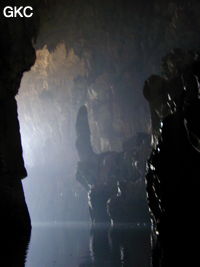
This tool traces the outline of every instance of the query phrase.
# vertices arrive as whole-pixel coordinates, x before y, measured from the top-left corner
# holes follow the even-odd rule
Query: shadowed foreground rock
[[[12,233],[18,232],[30,235],[31,224],[29,215],[25,200],[21,179],[25,178],[27,174],[24,164],[22,152],[22,148],[20,134],[20,130],[17,111],[17,104],[15,98],[19,88],[22,76],[24,71],[28,71],[35,61],[35,51],[32,44],[33,39],[35,39],[37,30],[37,19],[36,8],[35,13],[31,19],[27,20],[23,18],[6,19],[2,15],[0,18],[0,30],[1,34],[0,51],[0,137],[0,213],[1,217],[0,224],[1,229],[7,237]],[[31,4],[34,8],[37,1],[25,1],[21,0],[20,4],[26,3],[26,5]],[[16,1],[6,1],[7,5],[13,5]],[[4,2],[0,4],[0,9],[3,10]],[[20,266],[18,265],[8,265],[5,266]]]
[[[12,228],[5,227],[4,232],[1,236],[1,244],[0,242],[1,248],[1,266],[10,267],[24,267],[26,262],[26,258],[28,250],[28,246],[30,241],[31,234],[30,229],[24,230],[22,232],[17,229],[11,225]]]
[[[108,223],[112,220],[113,223],[143,223],[148,222],[148,215],[144,182],[145,161],[149,151],[150,145],[149,147],[150,140],[148,135],[144,133],[139,133],[124,144],[124,148],[122,152],[115,152],[111,151],[98,154],[94,153],[90,141],[90,132],[86,107],[82,106],[78,112],[76,125],[77,137],[76,145],[80,160],[78,164],[76,177],[79,182],[84,186],[88,193],[88,202],[92,223],[100,223],[98,222]]]
[[[171,68],[165,69],[165,79],[163,79],[163,88],[168,88],[168,91],[162,91],[163,95],[168,95],[168,100],[164,97],[159,99],[165,99],[164,102],[160,101],[160,106],[155,106],[152,99],[156,97],[156,95],[149,99],[151,108],[153,113],[162,106],[168,106],[168,115],[160,118],[161,122],[158,128],[159,130],[155,140],[154,148],[148,161],[146,178],[147,186],[148,199],[152,222],[154,243],[153,248],[153,266],[181,266],[187,259],[193,267],[198,255],[196,245],[198,241],[199,228],[198,224],[199,194],[200,182],[199,178],[200,168],[200,130],[199,121],[200,109],[199,90],[200,68],[199,53],[185,52],[176,50],[171,52],[168,56],[164,58],[164,63],[168,64]],[[146,92],[151,84],[145,85]],[[153,117],[152,118],[152,125],[156,124]]]

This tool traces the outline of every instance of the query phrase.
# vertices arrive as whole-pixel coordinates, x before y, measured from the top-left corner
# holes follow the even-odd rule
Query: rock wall
[[[159,131],[159,120],[152,127],[147,102],[144,98],[142,92],[143,83],[150,73],[160,73],[160,59],[173,48],[180,47],[189,49],[198,47],[200,43],[199,32],[199,1],[134,1],[125,0],[111,1],[69,0],[45,0],[40,11],[40,32],[36,43],[37,57],[36,63],[31,72],[26,74],[21,85],[21,95],[19,96],[21,120],[23,125],[25,153],[27,166],[41,165],[38,169],[47,169],[53,165],[51,172],[55,183],[57,199],[59,203],[63,201],[63,188],[75,188],[69,193],[74,196],[80,193],[80,187],[76,187],[74,180],[76,165],[78,158],[75,149],[75,128],[76,116],[80,107],[86,104],[88,111],[92,146],[96,154],[108,151],[115,151],[119,152],[123,150],[123,142],[140,132],[150,133]],[[153,86],[157,90],[154,102],[160,97],[160,86]],[[160,112],[168,113],[167,107],[163,106]],[[165,74],[158,82],[165,84]],[[67,175],[70,180],[70,185],[65,184]],[[38,195],[37,199],[40,203],[44,202]],[[156,112],[151,115],[158,119]],[[44,195],[48,193],[45,185],[45,191]],[[58,173],[62,168],[62,174]]]
[[[24,71],[28,71],[35,61],[35,51],[33,47],[32,40],[36,37],[38,25],[37,18],[37,12],[31,20],[27,20],[20,18],[15,18],[7,19],[1,16],[0,21],[1,40],[0,47],[1,58],[0,67],[0,115],[0,186],[1,196],[0,205],[2,218],[1,223],[9,229],[15,228],[22,229],[30,228],[30,220],[24,197],[21,179],[25,178],[27,174],[24,165],[20,133],[17,110],[17,106],[15,98],[17,94]],[[2,1],[0,5],[2,11],[5,4],[9,5],[18,4],[23,4],[28,1]],[[36,6],[33,2],[29,1],[31,5]]]
[[[190,49],[198,47],[200,43],[198,32],[199,24],[198,10],[199,6],[198,1],[172,1],[168,2],[164,1],[125,1],[92,1],[88,0],[83,2],[79,0],[73,1],[58,1],[50,0],[45,2],[41,15],[41,28],[36,48],[41,49],[45,48],[48,52],[54,56],[47,69],[47,76],[54,76],[54,82],[46,79],[50,92],[53,88],[57,90],[70,91],[67,97],[72,98],[73,105],[70,109],[77,113],[80,106],[87,104],[92,137],[93,146],[96,152],[111,150],[120,151],[125,140],[139,131],[150,132],[151,128],[148,106],[142,95],[142,89],[144,81],[151,73],[159,73],[161,58],[172,49],[177,47]],[[63,52],[63,45],[65,50],[65,64],[58,54]],[[65,74],[62,78],[56,78],[57,72]],[[75,59],[80,68],[73,63]],[[71,116],[74,122],[76,116]]]
[[[180,264],[187,259],[192,263],[196,260],[195,251],[197,250],[189,245],[194,242],[199,231],[197,226],[198,208],[198,192],[200,184],[198,179],[200,158],[199,139],[199,126],[198,122],[199,110],[199,81],[200,77],[199,72],[200,68],[199,53],[195,51],[174,50],[162,60],[172,68],[165,69],[165,78],[161,77],[154,77],[153,83],[151,77],[145,85],[145,93],[149,90],[156,92],[160,89],[161,95],[159,105],[154,103],[155,95],[149,99],[152,111],[156,113],[157,117],[155,121],[153,116],[152,120],[158,132],[154,131],[155,139],[154,147],[148,162],[146,180],[149,205],[153,229],[153,236],[156,241],[154,257],[155,262],[155,266],[169,266],[172,264]],[[159,113],[162,106],[167,107],[167,112]],[[156,86],[162,85],[158,82],[162,79],[163,82],[162,87],[156,88]],[[182,253],[187,253],[183,260]]]

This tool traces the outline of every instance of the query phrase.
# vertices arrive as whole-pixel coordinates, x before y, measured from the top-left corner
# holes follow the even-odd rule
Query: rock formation
[[[35,61],[35,51],[32,42],[36,36],[38,23],[37,22],[37,13],[35,12],[34,17],[28,20],[20,18],[14,18],[8,19],[1,16],[0,21],[1,40],[0,47],[1,60],[0,63],[0,177],[0,197],[1,225],[5,227],[3,228],[21,230],[30,229],[30,220],[24,196],[21,180],[27,176],[26,170],[24,166],[20,133],[17,110],[17,106],[15,98],[19,88],[21,79],[24,71],[28,71]],[[27,1],[7,1],[6,4],[20,4],[27,3]],[[3,0],[0,5],[1,11],[5,5]],[[30,5],[35,6],[35,2],[28,1]]]
[[[145,79],[152,73],[158,73],[161,59],[171,48],[178,47],[194,48],[200,46],[199,23],[199,0],[190,1],[184,0],[163,1],[157,0],[151,1],[107,0],[45,0],[45,5],[41,11],[41,25],[37,43],[37,56],[39,64],[35,65],[30,73],[25,75],[21,90],[20,102],[23,103],[20,107],[23,115],[21,119],[28,137],[28,147],[23,147],[31,166],[35,165],[35,171],[41,168],[48,169],[50,165],[54,171],[63,168],[62,175],[56,176],[54,180],[57,190],[56,197],[52,200],[52,194],[44,188],[41,195],[37,189],[31,198],[37,214],[37,220],[44,217],[44,211],[48,206],[49,200],[56,203],[55,198],[62,202],[62,210],[59,214],[64,214],[66,210],[65,203],[73,203],[70,210],[78,210],[79,204],[74,209],[76,200],[75,193],[80,193],[80,188],[74,180],[74,171],[77,159],[74,147],[75,139],[74,127],[77,113],[80,106],[87,104],[90,124],[91,136],[94,152],[99,153],[110,151],[122,152],[122,145],[124,141],[140,132],[150,133],[150,118],[147,104],[142,94],[142,87]],[[59,195],[63,193],[63,188],[73,188],[71,196],[73,201],[68,200],[69,193],[65,190],[66,201]],[[50,178],[46,175],[45,183],[51,186]],[[168,107],[163,106],[161,111],[168,114]],[[37,180],[36,185],[41,181],[39,175],[35,175]],[[165,77],[158,82],[163,86]],[[160,116],[160,110],[152,116]],[[42,194],[47,196],[45,200],[41,199]],[[159,132],[159,126],[155,126],[155,131]],[[159,101],[156,96],[154,102]],[[30,188],[34,189],[34,182]],[[56,215],[47,219],[54,219]],[[80,203],[84,203],[85,197]],[[55,158],[57,167],[55,169]],[[62,220],[67,218],[61,216]],[[39,201],[43,205],[38,205]]]
[[[198,119],[200,109],[199,94],[200,64],[199,53],[195,52],[185,52],[181,50],[174,50],[163,59],[164,67],[168,66],[165,70],[165,77],[153,77],[158,83],[154,82],[151,84],[151,78],[145,85],[145,96],[147,93],[148,89],[152,88],[152,92],[158,90],[156,87],[162,79],[162,87],[160,93],[159,103],[155,105],[152,98],[149,98],[152,114],[162,109],[163,106],[167,107],[168,112],[158,114],[162,114],[155,119],[152,115],[152,125],[157,125],[158,133],[154,132],[156,141],[147,165],[147,171],[146,180],[149,206],[151,215],[153,230],[153,235],[156,240],[155,254],[159,259],[160,264],[154,266],[174,266],[179,264],[183,261],[182,253],[187,253],[186,257],[192,263],[195,257],[193,256],[196,251],[195,247],[190,248],[190,244],[194,242],[198,229],[197,221],[198,213],[198,194],[200,183],[198,177],[200,169],[200,156],[199,141],[200,135]],[[153,98],[157,97],[154,94]]]
[[[144,133],[139,133],[124,144],[124,150],[121,152],[110,151],[97,154],[93,152],[90,139],[90,132],[86,107],[82,106],[78,112],[76,125],[77,137],[76,145],[80,160],[78,163],[76,177],[79,182],[84,186],[88,193],[88,203],[92,222],[95,223],[101,222],[108,223],[112,220],[115,223],[129,223],[148,222],[148,216],[144,186],[145,155],[147,158],[150,146],[150,140],[148,135]]]

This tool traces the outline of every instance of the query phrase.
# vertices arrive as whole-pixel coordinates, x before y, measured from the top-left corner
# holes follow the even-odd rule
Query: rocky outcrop
[[[150,146],[150,140],[148,135],[144,133],[139,133],[124,144],[124,150],[121,152],[106,152],[97,154],[93,152],[90,139],[90,131],[88,121],[87,110],[85,106],[82,106],[78,112],[76,125],[77,137],[76,145],[80,160],[78,163],[77,170],[76,179],[84,186],[88,193],[88,202],[92,223],[100,223],[98,222],[109,223],[112,221],[114,223],[143,223],[148,222],[148,216],[144,186],[145,157],[147,157]]]
[[[4,227],[1,231],[1,265],[4,266],[10,267],[12,266],[16,266],[25,267],[26,263],[26,259],[28,251],[28,248],[31,236],[31,232],[30,229],[24,228],[24,226],[22,230],[22,225],[24,225],[24,216],[21,215],[23,214],[17,214],[18,222],[18,227],[15,226],[16,218],[14,217],[12,223],[11,221],[9,225],[4,226]],[[8,205],[7,209],[11,208]],[[20,219],[22,219],[23,220],[19,223]],[[14,190],[16,190],[15,187]],[[20,224],[20,229],[19,227]]]
[[[28,71],[35,61],[35,51],[33,47],[32,40],[36,37],[37,29],[37,14],[35,11],[33,18],[29,20],[18,18],[8,19],[1,16],[0,21],[1,40],[0,47],[1,60],[0,65],[0,148],[0,199],[1,221],[1,225],[5,227],[21,230],[30,229],[30,220],[24,196],[21,180],[27,176],[26,170],[24,166],[20,133],[17,110],[17,106],[15,98],[19,88],[21,79],[24,71]],[[27,1],[9,1],[5,4],[20,4],[27,3]],[[35,2],[28,1],[30,5],[35,6]],[[3,1],[0,5],[1,10],[5,3]]]
[[[154,77],[155,80],[162,81],[163,85],[160,94],[162,96],[158,105],[154,105],[153,99],[149,98],[152,111],[158,115],[158,111],[164,106],[168,107],[168,112],[164,114],[164,111],[155,121],[153,116],[152,119],[153,125],[157,125],[158,133],[154,132],[156,143],[147,164],[147,171],[146,180],[149,206],[152,222],[154,236],[157,241],[155,249],[157,255],[161,266],[169,266],[182,263],[182,253],[187,252],[186,258],[193,262],[195,257],[191,256],[196,250],[187,245],[193,243],[198,230],[197,222],[198,212],[198,193],[200,184],[198,177],[199,174],[200,152],[199,146],[200,134],[198,118],[200,110],[199,93],[200,66],[199,53],[195,52],[186,52],[179,50],[174,50],[164,58],[165,67],[168,63],[168,68],[165,73],[165,77]],[[151,78],[148,85],[157,92],[156,83],[151,84]],[[145,91],[150,88],[145,84]]]

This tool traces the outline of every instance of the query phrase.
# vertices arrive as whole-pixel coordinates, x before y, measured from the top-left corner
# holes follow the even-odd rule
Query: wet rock
[[[88,200],[89,208],[91,219],[93,223],[102,222],[109,222],[109,216],[107,212],[107,202],[110,197],[116,189],[116,182],[115,178],[116,174],[116,159],[117,153],[113,152],[109,152],[100,154],[99,155],[93,152],[90,139],[90,131],[88,121],[87,110],[85,106],[82,106],[78,112],[76,125],[77,137],[76,145],[80,160],[77,167],[76,179],[84,186],[88,193]]]
[[[149,217],[146,200],[145,186],[144,183],[145,164],[150,148],[150,139],[148,134],[143,133],[139,133],[134,137],[132,138],[124,144],[124,150],[127,146],[127,149],[120,153],[120,159],[118,162],[119,166],[119,170],[117,178],[118,193],[110,198],[108,202],[108,210],[113,223],[144,223],[149,222]]]
[[[161,120],[159,131],[158,141],[155,145],[148,161],[146,179],[148,199],[154,235],[158,245],[157,254],[160,253],[159,260],[161,266],[168,266],[182,262],[182,253],[187,251],[187,258],[190,259],[195,250],[190,248],[184,240],[190,240],[189,244],[192,242],[194,231],[198,232],[197,228],[198,192],[200,184],[197,176],[200,170],[199,165],[200,162],[199,145],[200,136],[199,125],[197,121],[200,109],[199,94],[199,71],[200,63],[198,54],[194,53],[193,61],[188,63],[188,53],[191,60],[191,52],[174,52],[165,58],[165,59],[180,63],[176,65],[168,62],[169,65],[174,67],[173,71],[166,75],[168,78],[165,82],[173,86],[174,96],[170,98],[173,102],[173,109],[169,106],[171,110],[170,114]],[[171,94],[170,89],[166,94]],[[183,64],[186,60],[187,64]],[[164,105],[167,103],[159,103]]]
[[[28,248],[31,236],[31,232],[29,228],[23,231],[23,232],[18,230],[20,229],[13,228],[13,222],[8,229],[8,227],[7,227],[2,230],[4,230],[2,234],[1,235],[1,265],[4,266],[10,267],[12,266],[16,266],[25,267],[26,263],[26,258],[28,250]]]
[[[78,164],[76,177],[79,182],[84,186],[88,193],[88,202],[91,219],[93,223],[101,222],[108,223],[112,220],[113,223],[128,222],[144,222],[148,221],[148,214],[146,200],[144,181],[145,162],[150,148],[150,139],[148,135],[144,133],[140,133],[123,144],[124,151],[120,152],[115,152],[111,151],[97,154],[93,152],[90,140],[90,133],[86,107],[81,107],[78,113],[76,125],[77,137],[76,145],[80,160]]]
[[[92,149],[90,137],[90,131],[88,119],[88,115],[86,106],[82,106],[79,110],[77,117],[76,124],[76,132],[77,134],[76,147],[81,161],[86,161],[94,156],[94,153]]]

